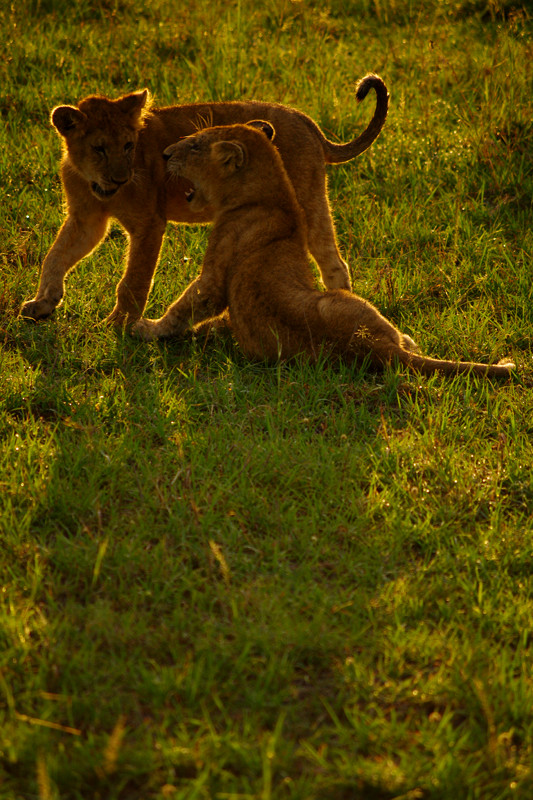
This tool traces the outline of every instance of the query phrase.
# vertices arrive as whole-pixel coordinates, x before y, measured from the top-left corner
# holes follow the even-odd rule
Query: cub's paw
[[[145,341],[149,341],[157,339],[159,337],[157,321],[145,318],[141,318],[133,324],[130,330],[132,335]]]
[[[116,306],[113,311],[105,318],[104,323],[108,326],[121,330],[135,323],[139,318],[140,314],[133,315],[130,313],[123,311]]]
[[[47,299],[34,300],[28,301],[21,306],[19,316],[23,318],[35,321],[47,318],[52,314],[58,304]]]

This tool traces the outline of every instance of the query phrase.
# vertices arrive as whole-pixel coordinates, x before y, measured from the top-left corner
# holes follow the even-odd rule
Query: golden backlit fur
[[[229,309],[229,324],[241,348],[251,358],[274,360],[304,353],[314,359],[321,353],[339,355],[348,360],[367,360],[378,367],[395,360],[422,373],[453,373],[464,372],[503,377],[509,375],[513,364],[488,365],[432,359],[417,354],[411,339],[401,333],[368,302],[343,289],[321,292],[315,289],[308,259],[304,218],[278,152],[271,142],[275,132],[268,122],[255,121],[250,124],[211,128],[178,142],[166,150],[169,172],[175,177],[187,178],[194,187],[190,205],[200,210],[208,204],[214,211],[214,222],[201,273],[159,320],[140,319],[133,327],[133,332],[145,339],[183,334],[196,324],[218,316]]]
[[[347,162],[367,149],[382,129],[388,111],[388,94],[384,82],[376,75],[368,75],[357,85],[356,98],[361,101],[371,89],[375,90],[377,101],[373,118],[359,137],[346,144],[335,144],[329,141],[309,117],[292,108],[276,104],[257,102],[208,103],[151,109],[147,91],[136,92],[114,100],[98,96],[85,98],[76,106],[59,106],[52,111],[51,121],[63,139],[64,151],[61,173],[68,213],[55,241],[45,259],[36,296],[22,306],[21,315],[36,320],[49,316],[64,296],[64,277],[75,264],[97,246],[104,237],[112,219],[117,219],[129,235],[129,249],[126,269],[117,289],[116,305],[108,319],[119,326],[137,319],[144,309],[156,267],[167,221],[202,223],[212,220],[213,210],[206,206],[200,211],[188,203],[188,182],[183,179],[169,181],[161,153],[172,143],[206,126],[244,123],[260,116],[274,125],[277,132],[276,142],[306,220],[309,248],[319,267],[327,288],[350,288],[349,271],[338,250],[326,190],[325,164]]]

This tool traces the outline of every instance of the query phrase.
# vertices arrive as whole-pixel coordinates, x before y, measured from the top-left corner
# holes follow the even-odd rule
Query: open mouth
[[[177,168],[173,168],[175,165],[171,162],[167,165],[167,170],[171,178],[177,181],[177,186],[175,187],[175,191],[184,197],[187,203],[191,203],[196,194],[196,188],[193,183],[189,179],[182,176]]]
[[[114,195],[118,190],[118,186],[108,189],[103,189],[97,182],[92,182],[91,187],[94,194],[101,198],[108,198]]]

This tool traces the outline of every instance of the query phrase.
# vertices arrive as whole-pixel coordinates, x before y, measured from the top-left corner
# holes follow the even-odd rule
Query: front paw
[[[158,331],[158,324],[156,320],[152,320],[145,318],[141,318],[132,325],[131,330],[132,335],[145,341],[151,341],[157,339],[160,335]]]
[[[49,317],[55,309],[58,303],[48,299],[36,299],[25,302],[21,307],[19,314],[20,317],[36,321]]]

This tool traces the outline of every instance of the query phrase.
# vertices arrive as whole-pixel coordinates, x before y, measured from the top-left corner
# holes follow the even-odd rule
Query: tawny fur
[[[114,100],[98,96],[87,97],[76,106],[58,106],[51,114],[52,123],[63,138],[64,150],[61,175],[67,206],[67,217],[43,263],[37,295],[21,307],[22,316],[37,320],[49,316],[63,298],[65,275],[104,238],[111,218],[119,221],[129,236],[129,249],[126,269],[117,289],[116,305],[107,320],[119,326],[137,319],[143,313],[156,267],[167,221],[200,223],[212,220],[212,209],[193,210],[187,201],[188,184],[184,179],[169,181],[161,154],[168,145],[202,127],[246,122],[259,117],[269,120],[277,129],[277,145],[306,218],[309,248],[320,269],[324,283],[329,288],[351,288],[348,269],[338,250],[326,190],[325,164],[342,163],[354,158],[368,148],[382,129],[388,111],[388,92],[379,76],[368,75],[357,85],[356,98],[361,101],[371,88],[375,90],[377,99],[374,116],[362,134],[346,145],[329,142],[310,117],[290,107],[259,102],[207,103],[151,109],[147,91],[136,92]]]
[[[184,334],[193,326],[229,311],[229,324],[241,348],[251,358],[273,360],[303,353],[314,359],[319,353],[334,354],[350,360],[367,359],[373,365],[382,366],[396,360],[410,368],[425,373],[440,371],[444,373],[472,372],[481,375],[508,376],[513,365],[509,363],[489,366],[483,364],[432,359],[413,352],[414,342],[401,333],[368,302],[342,288],[323,292],[315,290],[307,250],[305,220],[279,154],[271,141],[275,132],[269,122],[255,121],[247,125],[211,128],[178,142],[166,150],[169,172],[176,178],[187,178],[194,187],[190,206],[199,210],[208,204],[214,211],[214,222],[201,273],[159,320],[142,319],[135,323],[132,331],[145,339]]]

